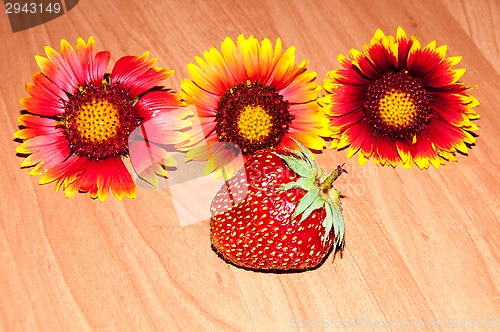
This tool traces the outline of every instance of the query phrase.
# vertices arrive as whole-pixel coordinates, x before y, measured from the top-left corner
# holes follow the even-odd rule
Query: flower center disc
[[[138,126],[138,120],[135,116],[135,111],[133,107],[133,102],[127,92],[103,83],[103,85],[95,87],[91,85],[84,88],[80,88],[78,93],[70,97],[65,107],[65,112],[62,122],[70,148],[73,153],[93,159],[103,159],[128,154],[128,135]]]
[[[365,114],[368,122],[374,129],[376,133],[390,137],[395,140],[412,138],[416,134],[423,128],[430,118],[431,112],[430,104],[431,98],[428,92],[424,89],[419,81],[410,76],[405,72],[394,73],[390,72],[372,83],[368,88],[365,109]]]
[[[265,149],[275,147],[280,141],[283,136],[288,130],[293,118],[289,111],[289,106],[287,101],[281,95],[277,93],[274,87],[264,85],[258,82],[248,82],[247,84],[241,83],[233,87],[222,96],[217,109],[216,118],[216,131],[219,137],[220,141],[230,142],[238,145],[244,155],[249,155],[260,149]]]
[[[254,142],[269,135],[273,125],[272,121],[272,117],[263,109],[259,106],[246,106],[240,114],[238,119],[237,124],[239,131],[240,136],[249,141]]]
[[[119,118],[119,111],[110,103],[106,100],[95,100],[95,99],[81,106],[80,112],[77,113],[75,120],[76,128],[82,137],[88,141],[94,143],[101,143],[106,141],[111,138],[116,136],[118,130],[120,125]]]

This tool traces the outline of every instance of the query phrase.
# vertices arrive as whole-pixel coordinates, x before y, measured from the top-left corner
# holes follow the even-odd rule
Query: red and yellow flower
[[[157,59],[147,60],[149,51],[140,56],[124,56],[116,62],[110,74],[105,73],[111,56],[108,51],[96,52],[93,37],[87,41],[79,38],[75,49],[63,38],[60,53],[50,47],[45,47],[46,57],[35,56],[41,72],[34,74],[33,81],[25,86],[29,96],[20,100],[21,105],[29,112],[18,117],[22,128],[13,135],[24,142],[16,148],[17,153],[28,155],[20,166],[24,167],[35,166],[30,170],[29,175],[41,175],[40,184],[56,181],[56,191],[61,187],[68,198],[78,192],[88,192],[91,197],[104,201],[110,189],[118,200],[125,196],[135,198],[136,186],[124,162],[125,157],[131,156],[131,163],[139,176],[155,185],[155,174],[165,175],[164,166],[171,166],[175,163],[162,144],[176,144],[186,139],[179,130],[188,127],[190,122],[182,120],[190,115],[177,96],[158,88],[159,83],[170,76],[173,71],[153,66]]]
[[[331,147],[339,149],[349,148],[346,156],[351,157],[357,153],[360,164],[364,164],[371,156],[376,164],[396,166],[400,164],[409,169],[414,162],[420,169],[428,168],[431,164],[437,168],[448,160],[456,161],[456,152],[467,154],[469,146],[475,143],[475,137],[470,133],[479,128],[471,120],[480,118],[474,109],[480,102],[467,91],[471,88],[459,81],[466,69],[453,69],[462,57],[446,57],[447,45],[436,47],[435,40],[423,48],[414,35],[408,38],[403,29],[398,27],[397,36],[385,35],[379,28],[371,40],[370,45],[364,45],[361,52],[352,48],[349,53],[350,59],[340,54],[339,61],[343,69],[329,71],[323,87],[325,95],[320,101],[325,112],[329,115],[333,141]]]
[[[188,103],[196,106],[199,123],[189,133],[190,141],[181,148],[187,151],[186,160],[207,161],[204,174],[215,172],[216,176],[224,175],[229,176],[240,167],[242,163],[257,150],[282,146],[296,148],[295,139],[311,150],[320,150],[327,146],[322,136],[329,136],[328,121],[317,102],[318,93],[320,88],[316,81],[316,73],[307,71],[308,61],[302,61],[299,65],[295,65],[295,48],[291,47],[282,52],[281,39],[277,39],[274,48],[269,39],[264,39],[260,42],[251,35],[248,39],[239,34],[236,44],[229,36],[221,43],[221,51],[213,47],[203,53],[203,57],[195,57],[196,64],[190,63],[187,68],[192,79],[185,79],[181,84],[181,97]]]

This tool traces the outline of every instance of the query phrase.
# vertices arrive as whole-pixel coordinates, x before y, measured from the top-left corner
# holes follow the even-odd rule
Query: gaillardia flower
[[[239,34],[236,45],[229,36],[222,42],[220,51],[213,47],[203,53],[203,57],[195,57],[196,64],[188,64],[188,70],[192,79],[185,79],[181,84],[181,97],[189,104],[195,104],[200,124],[189,131],[190,141],[181,147],[187,151],[186,160],[208,161],[205,166],[204,174],[215,172],[217,177],[223,173],[228,177],[238,169],[241,163],[258,150],[280,146],[297,147],[292,138],[297,140],[309,149],[322,150],[326,144],[322,136],[329,136],[328,119],[317,102],[320,87],[316,82],[316,73],[307,71],[308,60],[295,65],[295,48],[291,47],[282,52],[281,40],[278,38],[274,47],[267,38],[260,42],[251,35],[248,39]]]
[[[40,184],[56,181],[56,191],[61,185],[67,198],[79,191],[88,192],[91,197],[104,201],[110,189],[119,201],[125,196],[135,198],[136,186],[122,159],[130,155],[132,165],[141,177],[154,184],[156,179],[155,173],[164,175],[165,169],[161,166],[173,166],[173,160],[161,144],[176,144],[186,139],[179,130],[190,124],[182,119],[189,115],[178,97],[158,87],[159,83],[170,76],[173,71],[153,66],[157,59],[147,60],[149,51],[140,56],[124,56],[116,62],[110,74],[105,73],[111,54],[107,51],[96,52],[92,36],[87,42],[79,37],[75,50],[66,40],[62,39],[60,54],[48,45],[45,49],[47,57],[35,56],[41,72],[33,74],[33,82],[26,85],[27,92],[30,96],[20,100],[21,105],[28,111],[19,117],[22,128],[13,135],[25,141],[15,149],[20,154],[28,155],[20,167],[35,166],[30,170],[29,175],[41,175]]]
[[[363,46],[362,52],[353,49],[349,51],[350,59],[340,54],[339,61],[343,69],[329,71],[323,87],[325,95],[320,101],[330,118],[333,141],[331,147],[339,149],[349,147],[347,154],[349,158],[358,153],[359,163],[364,164],[371,156],[376,164],[396,166],[400,164],[409,169],[414,162],[420,169],[427,168],[432,164],[436,169],[447,160],[456,160],[456,151],[467,154],[469,146],[476,141],[470,132],[479,129],[471,120],[480,118],[474,109],[480,102],[467,92],[470,88],[459,81],[466,69],[452,69],[460,61],[462,57],[445,57],[447,45],[436,47],[435,40],[423,48],[414,35],[409,38],[400,26],[396,36],[386,36],[379,28],[368,45]]]

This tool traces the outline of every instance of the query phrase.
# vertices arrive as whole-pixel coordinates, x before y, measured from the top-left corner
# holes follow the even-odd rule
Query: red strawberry
[[[338,191],[333,186],[333,181],[344,171],[339,165],[327,178],[316,164],[307,150],[298,143],[300,150],[273,150],[261,151],[252,156],[238,172],[221,187],[211,204],[211,241],[217,252],[228,261],[238,266],[253,269],[301,270],[313,268],[320,264],[331,249],[343,248],[344,226]]]

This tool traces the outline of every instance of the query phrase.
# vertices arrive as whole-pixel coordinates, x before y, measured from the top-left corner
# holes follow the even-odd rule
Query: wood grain
[[[2,117],[0,172],[0,329],[8,331],[31,330],[193,330],[278,331],[323,329],[365,330],[385,324],[386,330],[449,330],[446,319],[472,319],[475,325],[500,322],[499,255],[499,162],[495,155],[500,137],[500,95],[498,91],[500,55],[499,0],[345,1],[108,1],[84,0],[62,17],[25,31],[12,34],[6,13],[0,13],[0,36],[3,49],[0,65],[0,110]],[[285,46],[295,45],[298,60],[310,58],[310,69],[318,72],[320,83],[328,70],[338,68],[337,55],[368,42],[377,27],[394,34],[399,24],[425,44],[432,40],[448,45],[448,55],[462,55],[466,83],[479,86],[472,92],[481,101],[478,140],[468,156],[458,155],[458,162],[425,171],[375,166],[370,162],[361,167],[340,152],[326,150],[317,159],[328,170],[345,161],[350,174],[337,182],[343,194],[348,243],[342,256],[330,257],[319,269],[297,274],[270,274],[250,272],[227,265],[210,249],[208,220],[181,227],[168,184],[157,190],[139,187],[136,199],[118,202],[112,197],[102,204],[81,194],[69,199],[54,191],[53,184],[41,186],[19,166],[22,159],[16,155],[12,133],[18,128],[19,98],[26,96],[24,85],[37,70],[34,54],[42,54],[44,45],[58,46],[61,37],[74,43],[78,36],[94,35],[99,49],[110,49],[113,61],[126,54],[141,54],[148,48],[161,65],[177,71],[165,84],[175,90],[187,73],[186,64],[213,45],[218,47],[225,36],[236,37],[239,33],[264,38],[281,37]],[[459,325],[454,331],[472,330]]]

